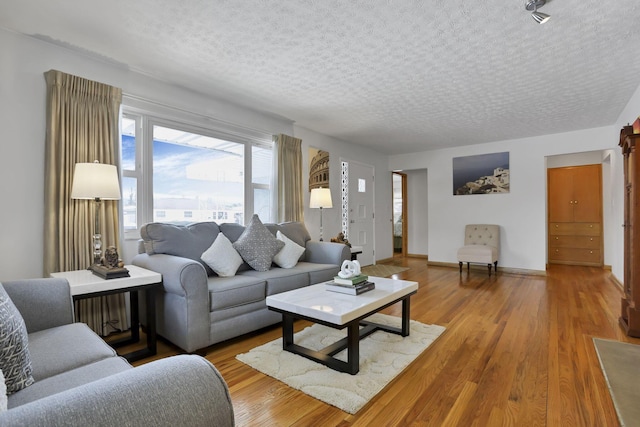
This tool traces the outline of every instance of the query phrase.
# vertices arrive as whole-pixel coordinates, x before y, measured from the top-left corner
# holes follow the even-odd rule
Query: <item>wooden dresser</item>
[[[603,266],[602,211],[602,169],[600,164],[555,168],[548,168],[548,263],[596,266]]]
[[[620,323],[629,336],[640,337],[640,225],[640,213],[638,209],[639,195],[636,189],[640,183],[640,159],[636,151],[640,143],[640,134],[633,134],[632,126],[625,126],[622,130],[620,136],[620,145],[622,149],[624,174],[624,291],[624,295],[622,299]]]

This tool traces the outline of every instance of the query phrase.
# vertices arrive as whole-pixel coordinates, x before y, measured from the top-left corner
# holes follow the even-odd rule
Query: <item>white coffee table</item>
[[[162,280],[162,274],[133,265],[124,265],[129,271],[129,277],[125,277],[110,279],[104,279],[94,274],[89,270],[80,270],[64,272],[52,273],[51,277],[67,279],[71,294],[74,300],[84,299],[119,293],[130,292],[131,326],[131,338],[109,342],[110,346],[117,347],[139,341],[138,291],[146,291],[147,319],[146,331],[147,339],[147,348],[123,355],[130,362],[157,354],[157,347],[155,305],[155,290],[161,286]]]
[[[283,333],[283,349],[325,365],[337,371],[355,374],[359,371],[359,341],[379,329],[404,336],[409,336],[410,308],[410,297],[418,291],[418,282],[372,277],[368,279],[375,283],[375,289],[357,296],[338,293],[325,290],[324,283],[309,286],[269,296],[265,300],[269,309],[281,313],[283,317],[282,325]],[[317,351],[294,344],[293,323],[295,319],[303,319],[337,329],[347,328],[347,337],[324,349]],[[402,302],[402,327],[398,328],[362,320],[398,302]],[[347,363],[332,356],[347,348]]]

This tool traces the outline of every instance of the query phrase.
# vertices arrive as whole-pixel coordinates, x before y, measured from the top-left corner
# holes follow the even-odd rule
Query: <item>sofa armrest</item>
[[[207,284],[207,275],[203,266],[199,263],[190,259],[166,254],[156,254],[152,255],[142,254],[138,254],[133,259],[131,263],[140,267],[157,272],[162,274],[163,284],[165,291],[171,293],[182,296],[190,294],[199,293],[206,296]]]
[[[233,408],[227,385],[215,367],[204,358],[193,355],[181,355],[159,360],[17,407],[0,414],[0,425],[23,426],[128,426],[142,425],[165,426],[234,426]]]
[[[2,282],[3,286],[25,321],[28,333],[36,332],[41,330],[72,323],[74,322],[73,302],[70,291],[69,285],[66,279],[52,278],[30,279]]]
[[[133,264],[162,274],[164,292],[157,292],[157,297],[162,300],[157,304],[157,330],[160,335],[168,339],[188,352],[192,352],[210,345],[210,331],[211,325],[209,305],[208,277],[204,268],[200,263],[187,258],[164,254],[138,254],[132,259]]]
[[[351,259],[351,253],[349,247],[341,243],[313,241],[306,241],[306,261],[314,263],[331,264],[341,266],[344,260],[348,260]]]

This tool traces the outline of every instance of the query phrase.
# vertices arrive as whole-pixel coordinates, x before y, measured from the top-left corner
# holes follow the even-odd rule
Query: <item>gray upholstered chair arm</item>
[[[306,261],[323,264],[335,264],[341,266],[343,261],[350,259],[351,255],[349,247],[341,243],[313,241],[306,241]]]
[[[20,406],[0,414],[0,425],[21,426],[79,426],[182,426],[234,426],[233,408],[227,386],[216,368],[205,359],[194,355],[182,355],[159,360]]]
[[[73,304],[67,279],[51,278],[43,279],[28,279],[4,282],[2,284],[24,319],[29,333],[67,324],[74,322]]]

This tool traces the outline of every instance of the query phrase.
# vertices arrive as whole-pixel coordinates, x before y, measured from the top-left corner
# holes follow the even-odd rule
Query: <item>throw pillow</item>
[[[1,369],[0,371],[0,413],[6,411],[8,408],[8,401],[5,380]]]
[[[300,257],[304,252],[305,248],[299,245],[284,235],[281,231],[277,231],[276,238],[284,242],[284,246],[274,257],[273,261],[282,268],[292,268],[297,264]]]
[[[2,370],[5,380],[7,394],[11,394],[31,385],[34,381],[32,374],[32,369],[28,347],[28,339],[26,326],[22,317],[3,287],[0,284],[0,370]]]
[[[242,234],[237,241],[233,243],[233,246],[247,263],[256,271],[265,271],[269,270],[274,256],[284,247],[284,243],[276,238],[264,225],[260,220],[258,215],[254,214],[250,222]]]
[[[217,274],[222,277],[229,277],[234,276],[243,260],[233,246],[229,239],[221,232],[220,232],[210,247],[201,255],[201,259]]]

